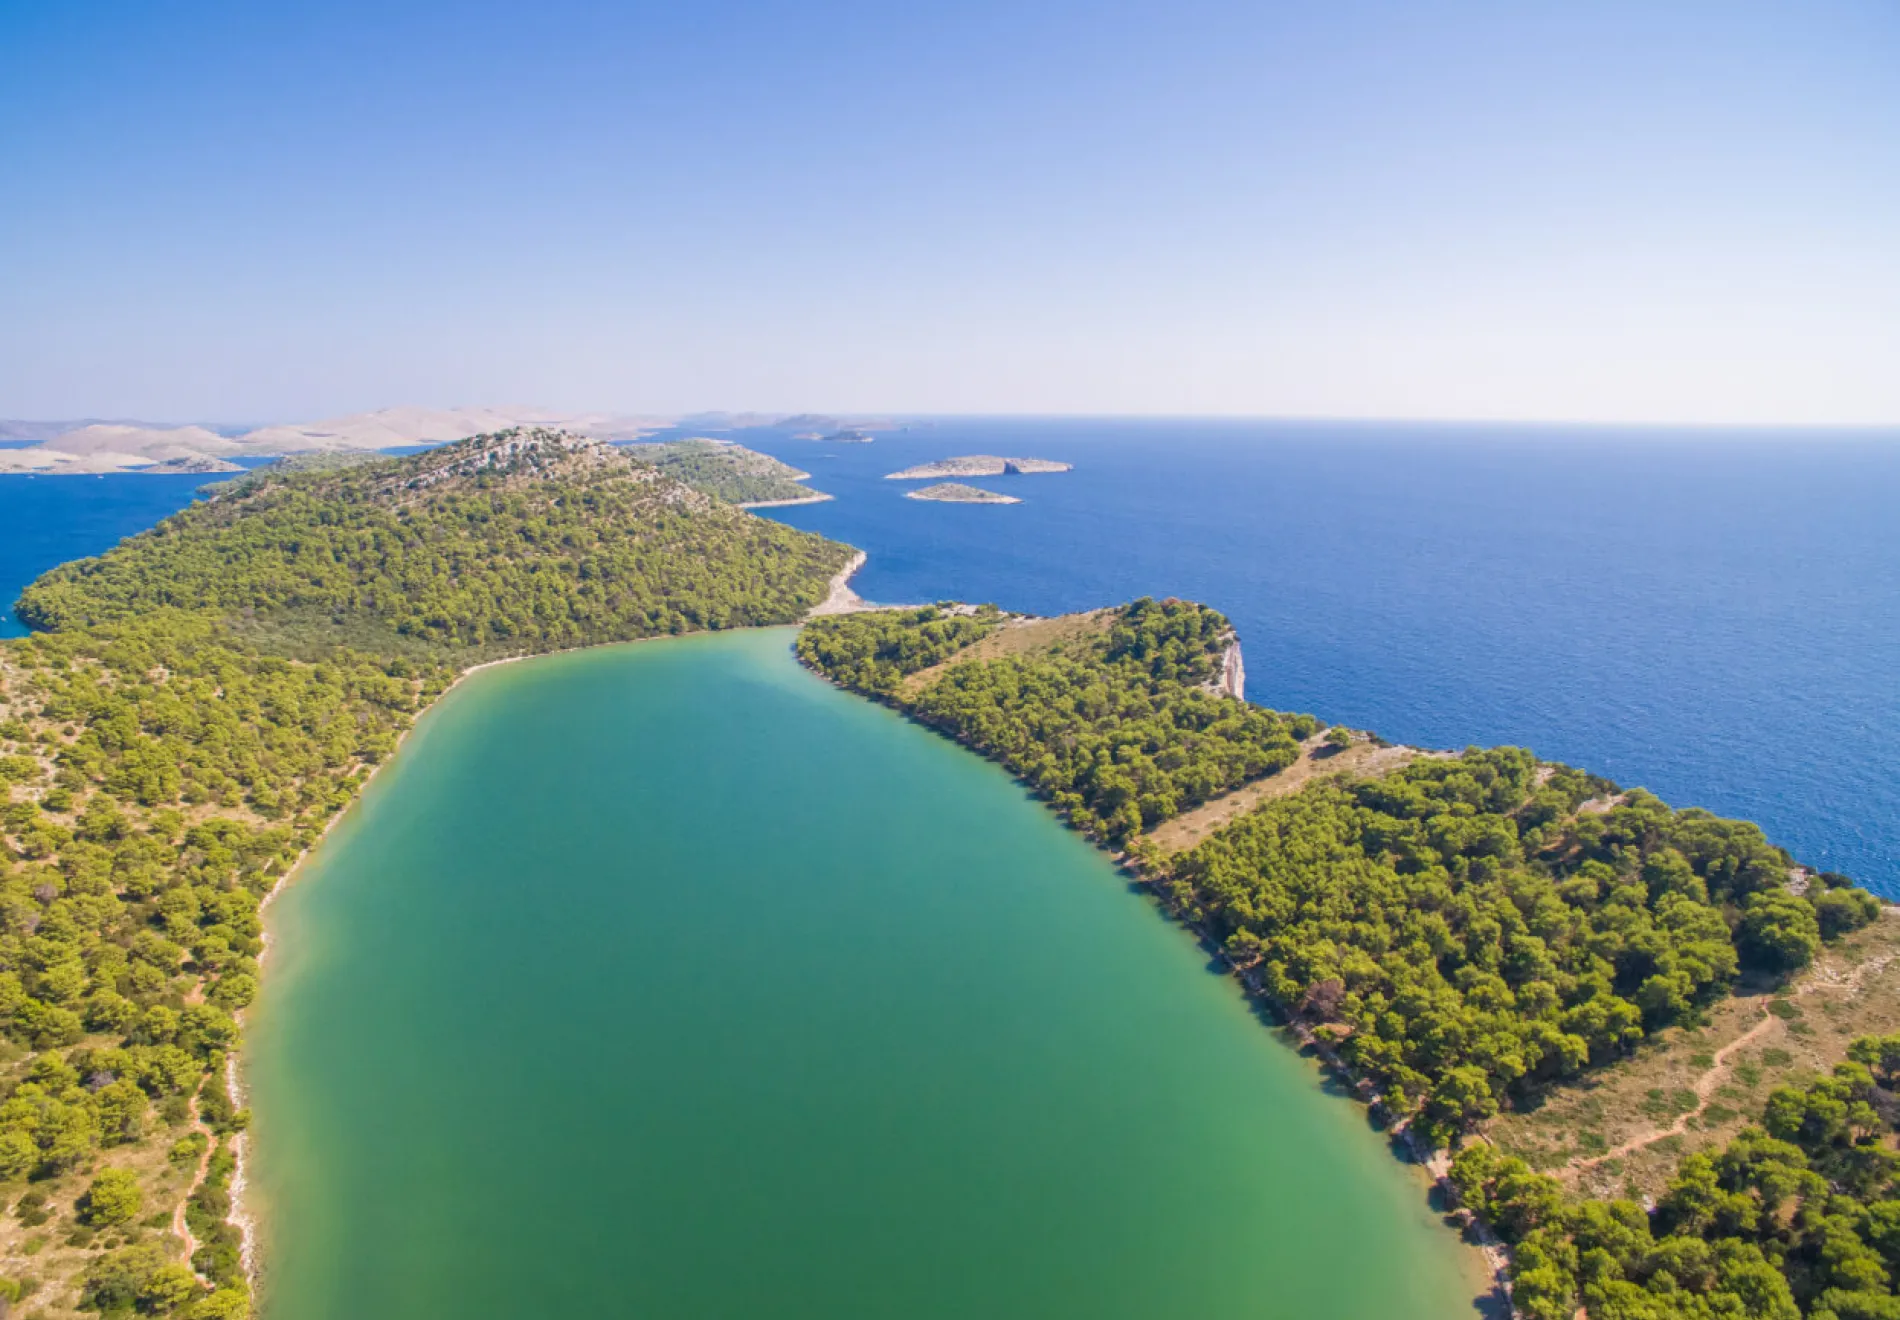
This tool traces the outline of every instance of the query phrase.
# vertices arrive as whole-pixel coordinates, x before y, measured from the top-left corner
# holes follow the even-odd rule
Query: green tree
[[[1811,962],[1821,946],[1821,930],[1813,906],[1803,899],[1783,890],[1771,890],[1753,894],[1746,903],[1736,938],[1737,946],[1746,962],[1772,972],[1784,973],[1799,970]]]
[[[82,1222],[95,1227],[105,1227],[127,1223],[136,1218],[142,1203],[142,1196],[136,1176],[123,1168],[108,1168],[93,1179],[77,1206]]]
[[[140,1310],[157,1314],[167,1314],[203,1295],[204,1290],[191,1270],[183,1265],[173,1263],[161,1266],[145,1279],[138,1290],[137,1303]]]

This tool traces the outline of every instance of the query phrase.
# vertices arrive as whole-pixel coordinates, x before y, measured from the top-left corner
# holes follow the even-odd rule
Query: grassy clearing
[[[1300,759],[1286,769],[1254,781],[1165,822],[1150,832],[1149,838],[1167,854],[1185,851],[1269,800],[1295,793],[1321,778],[1377,778],[1402,767],[1419,754],[1417,749],[1358,740],[1347,748],[1335,749],[1319,733],[1301,743]]]
[[[935,683],[950,666],[966,662],[1055,653],[1073,645],[1091,643],[1106,636],[1115,620],[1113,608],[1048,618],[1014,617],[1007,620],[999,630],[966,647],[940,663],[907,676],[897,690],[901,697],[910,698]]]
[[[183,1261],[183,1243],[171,1233],[172,1217],[190,1189],[194,1166],[170,1161],[171,1145],[191,1132],[188,1117],[175,1122],[157,1106],[147,1117],[145,1138],[140,1142],[109,1148],[83,1169],[13,1188],[0,1221],[0,1275],[26,1288],[15,1314],[49,1320],[74,1320],[80,1313],[80,1275],[98,1254],[121,1246],[155,1244],[171,1259]],[[96,1231],[81,1224],[77,1203],[93,1179],[107,1168],[127,1168],[138,1178],[142,1204],[135,1222]],[[9,1091],[22,1080],[33,1060],[33,1053],[9,1042],[0,1042],[0,1086]],[[109,1036],[90,1036],[81,1045],[103,1050],[119,1043]]]
[[[1758,1115],[1769,1094],[1778,1086],[1802,1084],[1829,1071],[1856,1036],[1900,1032],[1900,908],[1888,908],[1877,923],[1825,949],[1814,966],[1783,993],[1755,986],[1715,1004],[1702,1027],[1667,1028],[1627,1061],[1554,1093],[1533,1111],[1503,1114],[1486,1125],[1486,1134],[1496,1145],[1587,1194],[1654,1196],[1666,1183],[1684,1154],[1725,1143]]]

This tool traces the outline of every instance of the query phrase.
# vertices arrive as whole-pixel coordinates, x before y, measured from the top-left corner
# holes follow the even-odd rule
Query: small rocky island
[[[1072,470],[1072,464],[1045,459],[983,455],[965,455],[917,466],[886,475],[889,480],[905,480],[1066,472]]]
[[[833,497],[800,484],[812,475],[774,458],[730,441],[701,437],[654,443],[633,443],[624,448],[630,456],[697,490],[742,508],[774,507],[826,501]]]
[[[911,499],[944,502],[994,504],[1016,504],[1022,502],[1018,498],[959,483],[941,483],[906,492],[905,498]]]

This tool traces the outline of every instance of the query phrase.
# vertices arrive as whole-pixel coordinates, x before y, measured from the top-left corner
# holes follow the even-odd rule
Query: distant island
[[[875,442],[875,431],[909,430],[886,418],[857,418],[848,420],[823,414],[802,413],[777,420],[770,424],[776,429],[792,432],[795,439],[809,441],[854,444],[866,444]]]
[[[242,465],[218,458],[204,455],[182,455],[165,459],[139,470],[147,473],[160,475],[233,473],[246,471]]]
[[[1073,464],[1046,459],[984,455],[965,455],[917,466],[888,474],[886,480],[915,480],[964,477],[1051,473],[1072,471]]]
[[[95,475],[113,473],[217,472],[237,470],[209,464],[319,452],[382,452],[443,444],[517,428],[542,428],[612,443],[637,442],[660,430],[722,431],[764,429],[793,433],[800,439],[846,444],[873,444],[876,432],[910,429],[883,417],[843,419],[817,414],[708,413],[683,416],[611,413],[577,413],[530,407],[461,406],[444,408],[400,406],[295,424],[246,425],[161,423],[132,419],[0,420],[0,475]],[[205,466],[186,466],[183,460],[204,461]]]
[[[469,407],[447,408],[396,407],[300,424],[232,428],[206,425],[173,425],[135,421],[24,422],[0,420],[0,439],[30,441],[26,447],[0,449],[0,474],[51,475],[238,471],[231,460],[317,452],[371,452],[418,445],[436,445],[521,426],[551,427],[599,441],[629,441],[669,424],[668,419],[644,416],[564,413],[542,409]]]
[[[906,492],[905,499],[943,502],[989,504],[1016,504],[1022,502],[1018,498],[959,483],[941,483]]]

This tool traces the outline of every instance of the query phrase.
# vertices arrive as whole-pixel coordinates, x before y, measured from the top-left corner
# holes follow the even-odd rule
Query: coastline
[[[1239,964],[1201,923],[1190,917],[1166,892],[1164,875],[1148,873],[1131,855],[1111,851],[1105,843],[1086,831],[1077,831],[1114,860],[1125,874],[1148,895],[1164,918],[1191,934],[1197,945],[1226,970],[1223,975],[1238,983],[1244,996],[1291,1038],[1297,1054],[1311,1054],[1321,1074],[1333,1078],[1345,1090],[1345,1098],[1361,1106],[1392,1145],[1402,1146],[1408,1158],[1403,1161],[1421,1172],[1429,1191],[1445,1198],[1445,1205],[1456,1205],[1456,1194],[1449,1177],[1451,1152],[1427,1148],[1406,1121],[1392,1121],[1372,1081],[1355,1070],[1294,1011],[1265,988],[1257,963]],[[1467,1209],[1449,1212],[1459,1217],[1458,1241],[1476,1255],[1487,1290],[1477,1300],[1494,1302],[1506,1316],[1517,1316],[1511,1285],[1512,1251],[1485,1220]],[[1065,828],[1077,829],[1065,820]]]
[[[803,498],[739,503],[733,507],[749,510],[807,505],[833,500],[835,497],[827,493],[815,492]]]
[[[850,580],[869,559],[865,551],[858,551],[843,570],[832,578],[826,599],[815,606],[805,616],[807,620],[822,617],[863,611],[875,608],[849,587]]]
[[[273,941],[268,918],[270,908],[339,823],[348,816],[384,769],[395,762],[426,716],[470,676],[478,671],[537,657],[524,655],[483,662],[463,670],[424,708],[398,738],[390,754],[374,765],[349,803],[333,815],[318,834],[281,875],[258,905],[260,951],[257,960],[260,985],[266,971]],[[225,1220],[240,1232],[240,1260],[256,1306],[262,1273],[257,1210],[246,1206],[249,1127],[229,1138],[234,1165],[229,1184],[230,1211]],[[225,1058],[225,1084],[235,1110],[248,1109],[248,1091],[240,1064],[248,1033]],[[203,1179],[203,1170],[185,1194],[186,1204]],[[248,1026],[249,1007],[235,1015],[241,1027]]]
[[[1145,869],[1138,858],[1114,847],[1092,831],[1076,824],[1038,787],[1001,760],[887,696],[855,690],[800,659],[807,671],[844,693],[880,705],[958,747],[1002,769],[1067,830],[1079,835],[1115,865],[1120,873],[1151,900],[1161,917],[1185,931],[1260,1012],[1263,1020],[1288,1034],[1296,1054],[1311,1056],[1321,1074],[1338,1082],[1346,1099],[1360,1105],[1394,1149],[1402,1148],[1406,1157],[1399,1162],[1419,1170],[1429,1199],[1435,1194],[1456,1205],[1455,1191],[1449,1180],[1450,1152],[1427,1149],[1406,1122],[1392,1123],[1372,1083],[1347,1064],[1286,1005],[1272,995],[1261,980],[1256,965],[1241,965],[1167,894],[1165,873]],[[1485,1288],[1474,1299],[1474,1305],[1493,1320],[1518,1316],[1511,1288],[1511,1251],[1488,1222],[1467,1209],[1448,1213],[1458,1217],[1455,1242],[1476,1257],[1471,1268],[1474,1283],[1481,1280]]]
[[[422,709],[397,739],[391,753],[372,767],[350,802],[337,812],[277,880],[258,905],[261,947],[257,959],[260,983],[265,974],[272,943],[268,914],[272,905],[339,823],[349,816],[382,771],[398,760],[410,739],[430,714],[470,677],[482,671],[516,663],[585,651],[676,638],[671,633],[663,637],[639,638],[502,657],[466,667]],[[246,1205],[249,1127],[229,1138],[234,1167],[229,1184],[230,1211],[225,1220],[240,1234],[240,1261],[256,1307],[264,1270],[260,1229],[261,1209]],[[805,619],[872,608],[848,586],[850,578],[869,560],[866,552],[859,550],[841,571],[830,579],[827,597],[805,613]],[[247,1109],[248,1094],[240,1061],[247,1038],[225,1056],[224,1081],[234,1109]],[[179,1203],[186,1207],[202,1183],[214,1145]],[[700,634],[787,627],[784,623],[730,629],[700,630]],[[248,1025],[249,1008],[235,1015],[241,1026]]]

